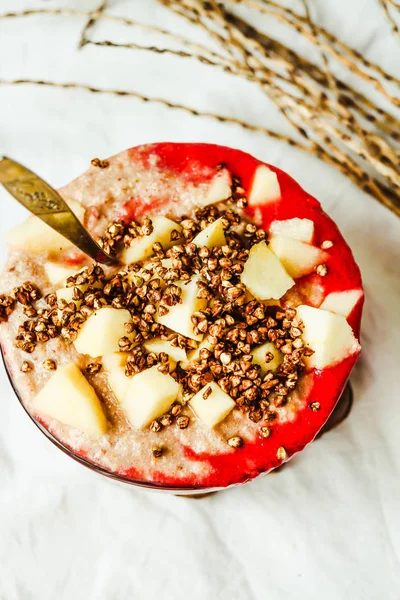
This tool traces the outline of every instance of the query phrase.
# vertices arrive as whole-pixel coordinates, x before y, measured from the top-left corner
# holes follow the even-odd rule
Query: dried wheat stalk
[[[90,31],[94,26],[96,22],[101,15],[106,9],[108,0],[102,0],[100,4],[96,10],[91,13],[89,18],[84,27],[82,31],[81,36],[78,46],[80,49],[87,44],[89,40],[87,36]]]
[[[210,6],[194,0],[158,0],[177,13],[206,30],[215,41],[231,48],[231,53],[241,65],[241,72],[246,71],[246,77],[259,85],[269,96],[301,136],[307,140],[311,139],[326,161],[328,156],[359,185],[374,195],[382,203],[390,206],[398,215],[400,206],[400,180],[399,171],[400,159],[396,143],[398,139],[398,120],[388,114],[388,119],[379,119],[383,113],[378,107],[358,93],[352,94],[352,90],[329,72],[324,72],[289,48],[257,31],[228,8],[228,2]],[[360,159],[384,178],[386,187],[393,191],[389,198],[365,170],[360,168]],[[358,67],[352,71],[369,82],[397,107],[399,101]],[[300,21],[309,27],[309,34],[314,42],[316,37],[323,35],[323,30],[311,24],[308,9]],[[379,136],[367,124],[374,122],[381,131]],[[282,74],[282,68],[286,70],[286,76]],[[319,38],[318,47],[322,46]]]
[[[336,77],[331,67],[338,62],[379,92],[392,106],[395,111],[400,105],[400,100],[382,84],[382,79],[397,90],[400,81],[363,57],[312,20],[308,0],[302,0],[305,14],[300,14],[272,0],[157,0],[162,4],[193,24],[202,28],[217,45],[217,50],[208,48],[206,44],[198,44],[165,30],[122,17],[115,17],[105,12],[107,1],[102,1],[97,10],[91,12],[65,9],[40,9],[0,15],[0,19],[42,14],[71,15],[87,18],[79,45],[93,44],[100,47],[111,47],[175,55],[184,59],[197,60],[214,68],[222,69],[232,75],[244,78],[261,88],[293,127],[294,138],[236,119],[199,111],[186,106],[147,96],[135,91],[102,89],[73,83],[56,83],[49,81],[16,80],[10,81],[0,80],[0,84],[32,83],[54,87],[84,89],[94,92],[128,96],[148,102],[156,102],[168,107],[187,111],[192,115],[213,118],[226,123],[234,123],[249,130],[265,134],[314,155],[339,169],[361,188],[400,216],[400,154],[398,144],[400,137],[400,123],[396,115],[382,109],[367,97]],[[241,4],[277,19],[303,36],[319,49],[323,62],[323,68],[304,58],[293,49],[253,28],[232,10],[235,4]],[[139,27],[157,35],[168,41],[178,42],[182,48],[178,50],[158,45],[145,46],[135,42],[120,44],[111,40],[94,41],[87,38],[97,19],[108,19],[133,27]],[[395,0],[386,0],[395,6]]]
[[[315,32],[327,43],[324,47],[325,51],[341,62],[350,70],[359,69],[360,66],[371,70],[388,82],[392,82],[400,84],[400,80],[392,75],[387,73],[379,66],[365,58],[361,53],[344,43],[326,29],[314,23]],[[310,39],[310,32],[304,26],[307,22],[306,16],[302,15],[287,7],[281,5],[273,0],[229,0],[233,3],[246,5],[262,13],[271,15],[279,20],[299,33]]]
[[[400,6],[393,0],[379,0],[379,3],[382,8],[394,34],[400,37],[400,30],[398,25],[391,11],[391,6],[400,11]]]
[[[87,24],[92,21],[90,28],[91,30],[97,20],[104,20],[117,23],[148,32],[165,38],[174,42],[179,42],[186,48],[191,49],[200,56],[207,55],[211,56],[215,54],[208,48],[202,44],[194,43],[189,39],[161,28],[140,22],[121,16],[110,15],[104,12],[104,7],[102,12],[94,11],[95,12],[64,8],[58,9],[32,9],[0,14],[0,20],[13,19],[17,19],[23,17],[31,17],[48,15],[53,16],[71,16],[79,18],[87,18],[88,20],[81,35],[79,46],[82,45],[82,37],[85,33],[85,27],[87,32]],[[96,42],[85,37],[85,41],[84,45],[93,44]],[[126,45],[120,44],[121,48]]]
[[[261,126],[251,124],[236,118],[224,116],[204,111],[200,111],[182,104],[174,103],[158,97],[152,97],[130,90],[126,90],[102,88],[73,82],[66,82],[62,83],[44,80],[32,79],[6,79],[0,78],[0,85],[24,85],[28,84],[61,89],[73,89],[95,93],[130,97],[143,102],[159,104],[166,107],[183,111],[193,116],[209,118],[219,122],[237,125],[247,130],[265,135],[288,144],[302,151],[310,152],[309,148],[300,142],[290,137]]]

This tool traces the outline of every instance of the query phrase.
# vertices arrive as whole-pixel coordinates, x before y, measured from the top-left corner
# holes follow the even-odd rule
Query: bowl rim
[[[31,414],[24,404],[14,381],[6,360],[2,345],[0,343],[0,353],[7,377],[11,387],[21,406],[29,418],[51,443],[68,456],[83,466],[96,473],[114,481],[135,487],[139,487],[150,491],[170,493],[171,494],[185,496],[207,495],[211,493],[228,489],[239,485],[243,485],[246,481],[231,484],[224,487],[190,486],[171,486],[149,482],[141,480],[130,479],[108,470],[80,456],[54,436],[46,427]],[[348,379],[333,410],[325,424],[317,434],[315,439],[319,438],[331,429],[334,428],[347,418],[353,406],[354,396],[353,387]],[[258,473],[257,478],[267,474],[272,471]],[[340,415],[338,419],[334,420],[336,411]],[[282,467],[277,467],[276,470]]]
[[[11,371],[7,363],[2,345],[0,343],[0,352],[5,371],[12,390],[17,398],[20,405],[31,420],[50,442],[65,454],[80,464],[94,472],[115,481],[137,487],[139,487],[153,491],[173,493],[180,495],[191,494],[189,495],[203,494],[228,488],[223,487],[191,486],[178,486],[180,485],[171,486],[133,479],[126,478],[103,467],[78,455],[70,448],[64,444],[57,438],[31,414],[25,405],[13,379]]]

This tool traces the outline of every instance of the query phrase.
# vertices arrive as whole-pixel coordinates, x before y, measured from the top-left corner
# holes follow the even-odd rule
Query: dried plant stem
[[[187,39],[157,27],[141,23],[125,17],[101,13],[97,18],[100,18],[139,28],[151,32],[163,35],[175,41],[179,41],[192,48],[200,52],[211,52],[208,48],[199,44],[194,44]],[[345,50],[355,59],[360,61],[366,67],[375,71],[386,80],[400,85],[400,80],[387,73],[377,65],[369,61],[356,51],[340,41],[328,31],[318,26],[314,26],[317,33],[324,36],[327,40],[333,44],[337,44],[341,50]],[[64,8],[62,9],[32,9],[21,11],[9,12],[0,14],[0,19],[15,18],[42,15],[90,17],[93,12]],[[269,0],[262,0],[265,2],[296,17],[299,21],[305,21],[304,17],[296,13],[290,9],[279,5]],[[229,0],[232,2],[249,4],[251,7],[256,8],[262,12],[266,12],[266,9],[253,0]],[[196,19],[190,19],[192,23],[196,24]],[[185,16],[182,11],[180,16]],[[291,24],[290,20],[285,23]]]
[[[235,68],[235,64],[231,61],[220,56],[207,49],[205,52],[199,53],[195,51],[181,50],[177,50],[170,48],[154,46],[145,46],[135,42],[125,43],[119,43],[108,40],[102,40],[100,41],[93,41],[87,42],[92,45],[100,47],[110,47],[122,49],[132,49],[152,52],[158,54],[167,54],[175,56],[179,58],[190,58],[195,59],[207,65],[219,67],[233,74],[238,74],[238,70]]]
[[[329,40],[329,44],[321,39],[319,45],[322,51],[333,56],[337,60],[361,78],[370,83],[388,100],[396,107],[400,107],[400,100],[390,94],[379,80],[361,69],[357,64],[356,60],[351,59],[342,52],[337,50],[332,42],[339,45],[340,49],[346,51],[350,50],[350,56],[355,57],[356,52],[348,46],[340,42],[331,34],[322,28],[315,27],[315,33],[321,34],[321,38],[325,37]],[[267,8],[263,8],[252,0],[230,0],[237,3],[244,2],[266,14],[271,14],[283,23],[292,27],[310,41],[314,41],[314,33],[300,23],[304,21],[304,17],[295,22],[288,18],[285,13],[281,13]],[[380,69],[369,63],[369,68],[373,68],[381,74]],[[288,14],[299,16],[293,11],[287,9]],[[267,3],[274,7],[274,3]]]
[[[239,62],[228,59],[206,48],[200,48],[200,51],[193,52],[180,50],[174,50],[170,48],[161,48],[154,46],[145,46],[135,43],[118,43],[108,40],[102,40],[100,41],[89,41],[92,45],[108,47],[132,49],[148,51],[160,54],[171,54],[183,58],[192,58],[209,65],[221,68],[227,72],[234,75],[239,75],[253,81],[255,79],[248,76],[248,72],[242,68]],[[376,118],[373,119],[379,128],[382,124],[383,131],[389,135],[395,135],[394,139],[397,139],[400,123],[398,122],[389,115],[387,115],[386,121],[380,121]],[[327,104],[327,110],[336,112],[346,119],[352,118],[350,112],[343,102],[343,98],[339,98],[334,102],[329,99],[324,100]],[[321,98],[322,92],[309,84],[308,80],[299,75],[295,75],[296,82],[299,86],[301,85],[304,92]],[[371,114],[361,106],[359,108],[360,114],[371,121]],[[291,80],[283,76],[277,71],[272,74],[286,83],[291,83]],[[369,102],[368,107],[373,111],[376,107]],[[359,96],[360,102],[366,101],[364,97]],[[335,81],[332,85],[337,86],[339,82]]]
[[[33,84],[124,96],[183,110],[195,116],[212,118],[224,123],[230,123],[284,142],[298,149],[318,157],[342,172],[357,185],[400,217],[400,122],[397,116],[385,110],[353,86],[337,77],[333,68],[338,65],[363,81],[391,105],[390,110],[395,112],[400,105],[400,99],[393,93],[400,85],[400,81],[373,63],[312,20],[308,0],[301,0],[304,10],[301,14],[273,0],[157,0],[163,5],[205,32],[213,43],[211,49],[207,42],[197,43],[164,29],[140,23],[128,18],[114,16],[104,12],[107,2],[103,1],[95,12],[65,9],[37,9],[0,15],[0,19],[44,14],[83,17],[87,20],[81,38],[81,44],[173,55],[183,59],[196,60],[210,67],[220,69],[232,76],[238,76],[258,86],[271,100],[293,129],[294,138],[237,119],[204,112],[159,98],[153,98],[135,91],[105,89],[83,84],[21,79],[0,81],[4,84]],[[261,32],[231,10],[234,4],[241,4],[277,20],[318,49],[322,60],[321,66],[305,58],[291,46],[286,45]],[[165,44],[154,43],[143,45],[135,41],[121,43],[111,40],[90,40],[88,34],[98,19],[104,19],[134,28],[140,28],[165,40]],[[394,0],[379,0],[383,4],[398,8]],[[391,85],[393,89],[387,88],[381,81]]]
[[[324,28],[318,25],[314,25],[316,33],[323,38],[329,43],[328,51],[336,56],[337,51],[345,57],[346,55],[362,66],[373,71],[387,81],[400,85],[400,79],[388,73],[378,65],[367,59],[359,52],[347,44],[343,42],[330,32]],[[281,15],[280,20],[297,31],[299,33],[303,34],[303,29],[299,29],[297,25],[308,22],[306,17],[272,0],[231,0],[229,2],[246,4],[251,7],[265,14],[271,14],[272,16]]]
[[[79,49],[86,45],[89,41],[87,35],[94,26],[97,20],[101,15],[107,6],[108,0],[102,0],[102,1],[96,10],[90,15],[89,19],[85,25],[83,29],[79,43]]]
[[[63,89],[73,89],[95,93],[99,93],[123,97],[121,96],[131,97],[144,102],[159,104],[166,107],[181,110],[193,116],[197,116],[204,117],[216,120],[222,123],[234,124],[252,132],[264,134],[272,138],[286,143],[300,150],[308,152],[309,148],[289,136],[282,134],[261,126],[253,125],[236,118],[218,115],[210,112],[198,110],[179,103],[174,103],[158,97],[152,97],[130,90],[125,90],[102,88],[74,82],[56,82],[44,80],[28,79],[4,79],[0,78],[0,85],[20,85],[31,84],[41,86]]]
[[[111,15],[103,12],[99,13],[96,11],[93,13],[89,11],[85,11],[63,8],[65,9],[33,9],[17,12],[11,12],[0,14],[0,20],[12,18],[18,18],[43,15],[56,16],[84,17],[90,19],[94,13],[96,16],[96,20],[102,19],[131,27],[161,36],[173,42],[181,43],[185,48],[189,48],[199,55],[216,55],[208,47],[194,42],[187,38],[158,27],[140,22],[120,16]],[[84,44],[95,44],[93,40],[86,39]],[[224,55],[217,55],[222,58]],[[120,46],[124,46],[122,43]]]
[[[398,9],[400,8],[393,1],[387,0],[379,0],[379,3],[382,8],[394,34],[400,38],[400,31],[399,27],[396,22],[396,21],[391,12],[390,7],[394,7]]]
[[[165,5],[209,33],[211,38],[226,45],[231,44],[240,65],[235,65],[236,72],[259,85],[269,96],[301,136],[313,143],[313,151],[320,157],[346,172],[349,177],[397,213],[400,199],[397,192],[387,194],[390,186],[380,184],[355,162],[351,155],[357,156],[382,176],[396,189],[400,189],[399,163],[399,152],[384,139],[365,127],[361,120],[380,124],[395,142],[399,139],[395,127],[396,119],[389,114],[387,121],[382,116],[383,111],[362,95],[356,92],[331,75],[331,79],[317,67],[275,40],[260,33],[247,23],[226,9],[224,5],[218,5],[218,11],[204,10],[201,4],[192,0],[158,0]],[[315,43],[316,33],[308,12],[301,20],[310,27],[312,39]],[[224,26],[216,30],[223,16]],[[292,93],[288,83],[295,84]],[[289,75],[281,74],[283,67]],[[285,82],[286,86],[281,86],[280,82]]]
[[[382,68],[368,60],[357,51],[341,41],[325,29],[317,25],[314,25],[316,33],[323,36],[328,42],[350,56],[355,60],[360,62],[363,66],[372,70],[382,77],[387,81],[400,85],[400,80],[392,75],[385,72]],[[62,8],[56,9],[52,8],[50,9],[31,9],[0,14],[0,19],[15,18],[42,15],[89,17],[94,13],[90,11]],[[102,13],[97,17],[103,19],[130,26],[134,26],[152,32],[167,36],[172,39],[179,40],[200,50],[200,45],[191,43],[191,41],[170,32],[157,27],[141,23],[125,17]],[[303,16],[288,8],[280,5],[270,0],[263,0],[263,2],[293,17],[298,21],[305,22],[306,20]],[[270,13],[267,9],[254,0],[230,0],[230,2],[247,4],[261,12]],[[287,19],[285,23],[295,28],[296,23]],[[392,2],[393,6],[400,9],[400,6]],[[276,16],[276,11],[274,11],[271,16]]]
[[[258,81],[261,86],[277,104],[281,110],[300,133],[304,136],[304,132],[301,131],[301,127],[296,124],[291,115],[299,114],[310,121],[318,121],[314,113],[314,107],[308,103],[304,98],[300,106],[296,97],[290,94],[286,89],[285,94],[271,82],[271,71],[264,67],[264,79]],[[372,156],[367,148],[361,148],[359,144],[353,139],[342,132],[339,128],[334,128],[327,120],[323,125],[327,127],[332,136],[339,140],[344,144],[349,146],[351,150],[357,152],[360,156],[370,159],[375,165],[378,171],[389,177],[394,185],[400,185],[400,177],[398,176],[396,168],[388,167],[382,164]],[[235,46],[247,50],[247,56],[251,54],[258,68],[262,69],[263,65],[258,60],[253,51],[254,49],[264,51],[260,41],[260,37],[256,35],[257,32],[245,24],[237,17],[228,18],[230,24],[242,24],[248,35],[246,35],[238,28],[236,28],[232,39],[232,28],[231,31],[231,39],[235,40]],[[389,146],[386,151],[387,156],[394,156]],[[249,31],[253,34],[249,44]],[[256,80],[254,69],[252,69],[252,75]],[[358,128],[359,132],[363,132],[362,128]],[[183,5],[180,5],[180,11]],[[249,61],[247,57],[247,65]]]
[[[235,118],[223,116],[208,112],[196,110],[181,104],[175,103],[156,97],[150,97],[134,91],[101,88],[75,83],[63,83],[48,81],[28,79],[20,79],[10,80],[0,79],[0,85],[18,85],[31,84],[62,89],[71,89],[87,91],[93,93],[98,93],[130,97],[146,102],[156,103],[169,108],[181,110],[193,116],[210,118],[222,123],[237,125],[249,131],[266,135],[273,139],[284,142],[297,149],[317,157],[338,169],[361,189],[374,197],[382,204],[400,217],[400,205],[399,198],[386,186],[366,173],[350,160],[337,155],[336,151],[334,156],[317,143],[312,143],[308,146],[290,137],[261,126],[253,125]]]
[[[307,0],[302,0],[308,24],[314,39],[315,43],[320,50],[323,61],[330,90],[334,91],[337,98],[338,92],[337,88],[336,81],[332,74],[326,52],[321,44],[321,42],[315,25],[311,18],[311,16]],[[319,98],[322,99],[322,94]]]

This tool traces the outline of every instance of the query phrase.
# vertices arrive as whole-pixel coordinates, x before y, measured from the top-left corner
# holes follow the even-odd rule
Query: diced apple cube
[[[248,197],[248,202],[249,206],[261,206],[279,200],[281,197],[281,192],[279,182],[276,173],[274,172],[265,165],[260,165],[256,170],[252,181]]]
[[[333,292],[327,295],[320,306],[321,309],[333,312],[342,315],[347,318],[351,313],[363,295],[363,291],[359,289],[350,290],[339,292]]]
[[[214,178],[210,184],[205,194],[204,198],[202,198],[197,202],[201,206],[206,206],[220,202],[226,200],[231,197],[232,192],[231,188],[232,184],[232,180],[230,172],[226,169],[222,169]]]
[[[300,241],[283,236],[279,235],[272,237],[269,244],[269,248],[280,260],[291,277],[298,278],[311,273],[317,265],[323,264],[329,257],[326,252],[318,248]]]
[[[113,393],[119,402],[122,403],[127,393],[129,384],[131,379],[125,375],[125,369],[122,367],[117,367],[108,372],[108,383]]]
[[[241,276],[241,281],[252,294],[259,300],[280,299],[295,283],[288,274],[280,261],[276,256],[267,246],[266,242],[260,242],[251,248]]]
[[[108,372],[108,384],[116,398],[121,403],[125,396],[131,379],[125,375],[125,366],[129,353],[123,352],[114,352],[114,353],[103,356],[102,361],[104,369]]]
[[[78,269],[75,267],[67,266],[60,263],[54,262],[47,262],[44,266],[45,273],[48,279],[52,285],[56,285],[65,282],[67,278],[76,274]]]
[[[22,249],[26,252],[35,254],[40,253],[47,253],[51,255],[73,248],[73,244],[60,234],[55,231],[40,219],[34,216],[30,216],[25,222],[17,225],[5,234],[6,242],[13,247]],[[70,201],[68,203],[77,216],[79,220],[83,220],[85,210],[78,202]]]
[[[156,365],[130,378],[126,394],[122,402],[122,406],[129,421],[132,426],[137,429],[142,429],[148,426],[152,421],[167,412],[177,398],[180,386],[169,374],[165,375],[161,373]]]
[[[302,320],[304,326],[303,337],[304,342],[314,351],[314,355],[304,358],[307,366],[319,369],[334,365],[360,350],[360,346],[344,316],[335,314],[327,311],[305,305],[301,305],[296,308],[298,317]]]
[[[73,300],[74,289],[75,287],[84,294],[88,290],[89,286],[88,284],[81,284],[74,286],[68,287],[64,287],[59,289],[55,292],[58,300],[65,300],[69,304],[70,302],[74,302],[78,310],[83,302],[80,300]],[[96,282],[91,287],[98,288],[102,287],[100,282]],[[75,268],[74,272],[69,274],[72,275],[78,274]],[[80,272],[85,269],[80,269],[79,273]],[[63,283],[66,284],[66,278]],[[61,314],[61,311],[58,312]]]
[[[32,216],[22,223],[17,225],[5,234],[6,241],[10,246],[24,250],[26,252],[36,254],[46,252],[50,254],[57,254],[73,247],[69,241],[46,224],[37,217]]]
[[[215,246],[222,246],[226,244],[226,240],[224,232],[223,219],[219,218],[208,226],[195,236],[193,243],[200,247],[205,246],[210,249]]]
[[[124,309],[117,309],[109,307],[104,307],[92,313],[80,328],[77,338],[74,342],[75,347],[78,352],[82,354],[87,354],[93,357],[103,356],[119,350],[118,340],[125,335],[125,331],[124,324],[132,321],[129,311]]]
[[[276,220],[271,223],[269,230],[272,235],[281,235],[307,243],[311,243],[314,235],[314,224],[312,220],[304,218],[291,218],[293,219],[280,220]]]
[[[269,371],[276,371],[282,362],[283,360],[283,355],[271,342],[267,342],[259,346],[258,346],[251,351],[253,358],[252,362],[255,364],[260,365],[261,369],[261,375],[265,375]],[[274,357],[267,363],[266,357],[270,352]]]
[[[116,368],[122,367],[124,368],[128,358],[129,354],[128,352],[112,352],[114,353],[107,354],[102,357],[102,363],[105,370],[109,372]]]
[[[81,304],[81,300],[73,300],[74,288],[77,287],[81,292],[85,292],[89,286],[86,284],[81,284],[83,285],[74,286],[66,288],[61,288],[56,291],[56,295],[58,300],[65,300],[68,304],[73,301],[76,305],[78,309]]]
[[[189,404],[193,411],[204,424],[211,429],[218,425],[222,421],[223,421],[235,406],[234,400],[219,387],[214,381],[205,385],[189,402]],[[211,392],[209,392],[209,388],[211,388]]]
[[[72,362],[58,368],[42,389],[33,400],[33,408],[37,413],[51,417],[64,424],[84,432],[94,439],[101,437],[107,430],[107,421],[100,402],[93,387],[88,382],[75,363]]]
[[[180,334],[195,340],[200,341],[204,335],[194,333],[194,327],[191,319],[194,313],[205,308],[207,303],[205,299],[196,298],[199,291],[197,284],[200,276],[196,275],[187,282],[181,281],[174,282],[174,284],[181,288],[182,292],[181,298],[182,302],[169,308],[169,312],[164,316],[157,315],[156,319],[159,323]]]
[[[164,250],[168,249],[173,246],[175,242],[171,238],[171,232],[174,230],[181,231],[181,226],[173,221],[161,215],[151,217],[153,228],[153,232],[149,235],[142,236],[134,239],[129,247],[124,249],[119,257],[123,263],[127,264],[144,260],[150,257],[153,253],[153,245],[157,242],[161,244]]]
[[[126,376],[124,367],[114,367],[108,374],[108,384],[119,403],[123,403],[124,400],[127,393],[130,382],[130,378]]]

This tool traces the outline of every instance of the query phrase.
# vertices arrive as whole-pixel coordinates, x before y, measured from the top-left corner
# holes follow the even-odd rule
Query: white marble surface
[[[363,353],[352,378],[357,399],[350,419],[298,456],[284,471],[207,499],[195,500],[148,494],[102,480],[60,453],[33,427],[14,398],[4,372],[0,369],[0,600],[72,600],[234,599],[398,600],[400,596],[400,461],[398,448],[400,427],[398,330],[400,325],[400,221],[328,166],[259,135],[135,100],[24,86],[0,88],[0,151],[21,160],[59,186],[84,170],[93,156],[106,156],[131,145],[158,140],[219,142],[246,150],[288,171],[321,201],[351,244],[363,274],[367,298],[364,316]],[[75,51],[83,20],[44,18],[0,21],[0,77],[40,77],[125,87],[264,124],[279,125],[277,114],[249,84],[216,74],[208,67],[143,53],[89,48]],[[311,3],[321,22],[398,76],[400,53],[375,0],[338,1],[315,0]],[[145,21],[165,25],[170,16],[150,0],[113,1],[114,12],[131,12]],[[0,10],[67,5],[77,8],[94,8],[96,0],[1,0]],[[0,190],[0,234],[23,217],[23,211]],[[112,27],[113,39],[130,40],[133,33]]]

